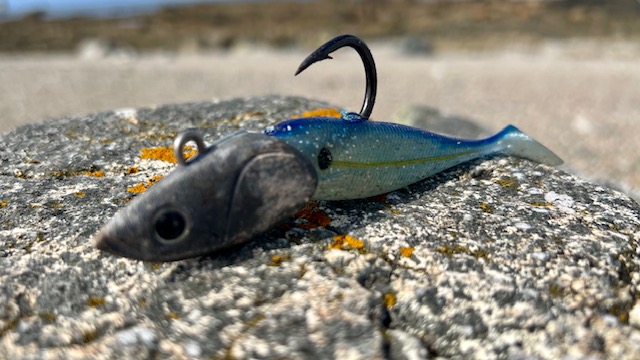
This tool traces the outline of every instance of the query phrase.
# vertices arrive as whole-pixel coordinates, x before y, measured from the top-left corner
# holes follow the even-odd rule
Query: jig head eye
[[[167,243],[177,242],[184,239],[188,233],[189,224],[186,217],[182,212],[175,209],[162,209],[155,217],[153,221],[153,226],[154,234],[157,240]]]
[[[184,146],[187,142],[192,141],[196,143],[197,149],[197,154],[200,155],[205,153],[207,149],[201,136],[196,131],[192,130],[188,130],[184,132],[179,134],[174,141],[174,154],[176,158],[177,163],[184,166],[189,164],[184,154],[183,150]]]

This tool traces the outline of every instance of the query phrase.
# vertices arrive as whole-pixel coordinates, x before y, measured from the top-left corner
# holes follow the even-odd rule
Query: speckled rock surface
[[[0,358],[265,358],[416,359],[420,358],[631,359],[640,357],[640,262],[637,243],[640,238],[640,207],[624,195],[548,167],[513,158],[496,158],[466,164],[404,189],[374,199],[310,204],[296,217],[245,245],[213,256],[157,265],[115,257],[93,249],[90,236],[138,192],[174,167],[170,162],[146,158],[144,150],[170,145],[176,133],[191,127],[199,128],[207,143],[241,128],[254,130],[326,105],[305,99],[268,97],[213,103],[188,104],[99,114],[26,126],[1,137],[0,150]]]

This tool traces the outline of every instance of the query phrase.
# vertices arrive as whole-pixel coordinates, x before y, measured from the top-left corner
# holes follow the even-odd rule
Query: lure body
[[[513,155],[549,165],[560,165],[562,160],[542,145],[513,126],[508,126],[496,135],[482,140],[467,140],[448,137],[399,124],[370,121],[354,113],[346,113],[342,119],[323,117],[288,120],[266,130],[265,134],[275,137],[287,143],[305,155],[315,168],[318,175],[318,186],[312,198],[320,200],[340,200],[370,197],[401,188],[459,164],[491,154]]]

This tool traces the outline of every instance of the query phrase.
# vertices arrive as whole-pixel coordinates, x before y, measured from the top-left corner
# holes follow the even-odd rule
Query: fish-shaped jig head
[[[174,151],[179,165],[168,175],[135,199],[108,222],[94,238],[95,247],[128,258],[151,261],[171,261],[203,255],[225,248],[243,243],[292,215],[305,204],[315,190],[317,179],[315,170],[299,152],[282,141],[257,133],[238,132],[220,140],[207,148],[198,134],[191,130],[178,136],[174,143]],[[195,158],[188,160],[183,155],[183,145],[190,141],[196,142],[198,152]]]

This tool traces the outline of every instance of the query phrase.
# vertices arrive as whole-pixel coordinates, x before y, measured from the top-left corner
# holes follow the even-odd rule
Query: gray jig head
[[[179,134],[174,143],[174,151],[179,165],[169,175],[137,197],[124,209],[119,212],[99,231],[94,240],[95,246],[102,250],[126,257],[148,261],[171,261],[199,256],[246,242],[256,235],[291,216],[308,201],[314,192],[317,184],[317,175],[312,165],[294,148],[279,140],[262,134],[239,132],[222,139],[206,148],[200,136],[194,130]],[[195,158],[188,160],[184,157],[183,146],[190,141],[196,142],[198,152]]]

